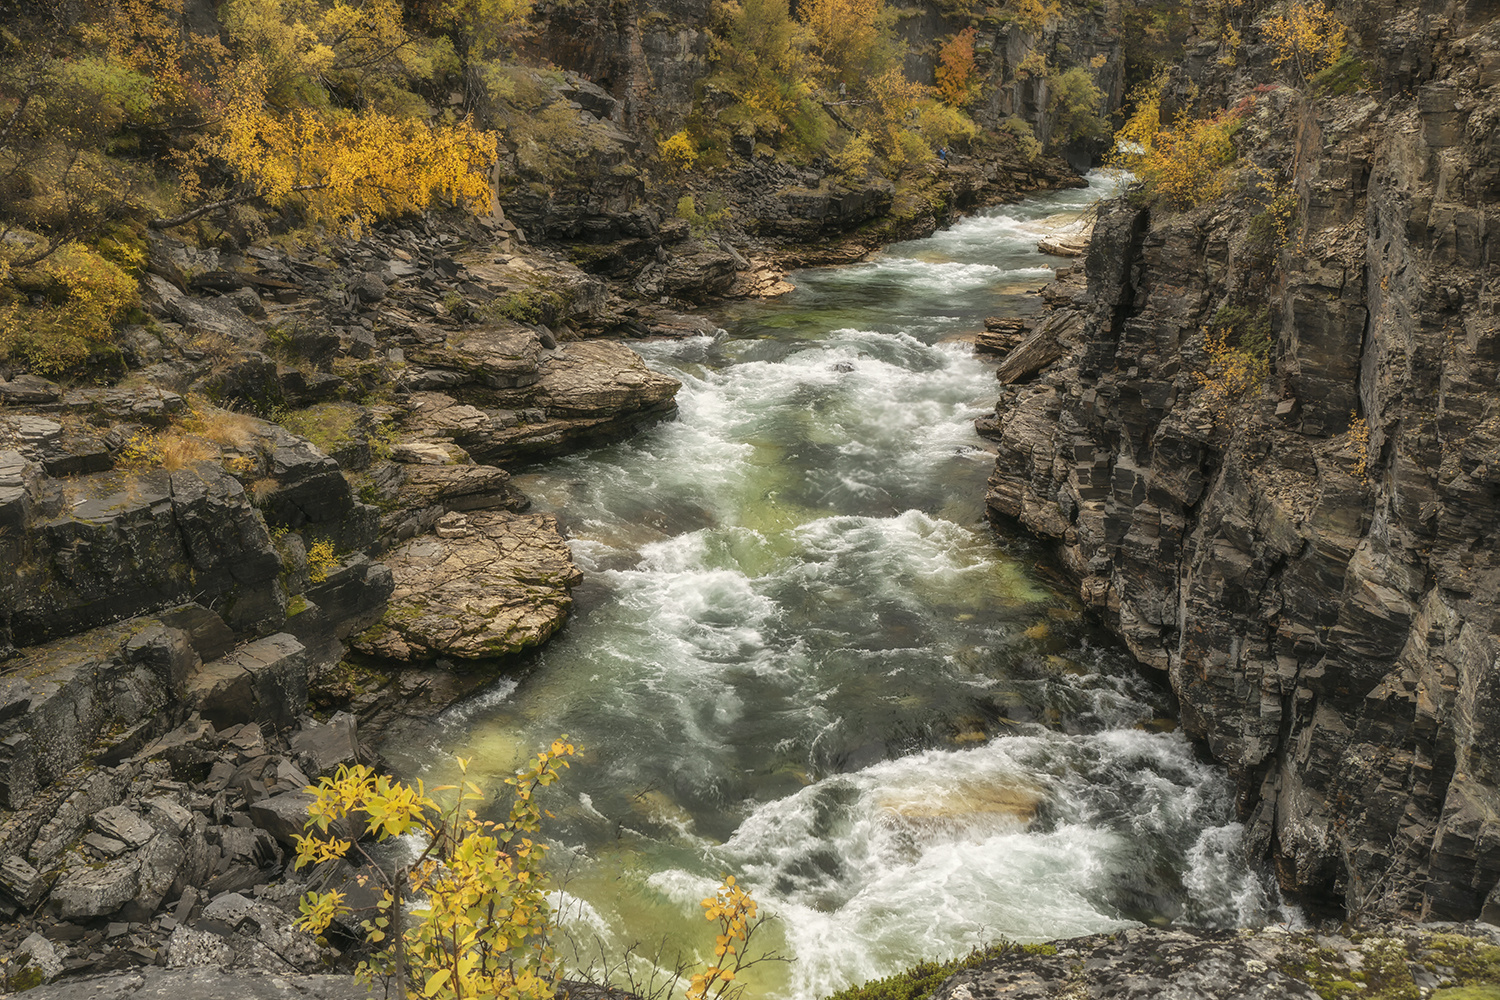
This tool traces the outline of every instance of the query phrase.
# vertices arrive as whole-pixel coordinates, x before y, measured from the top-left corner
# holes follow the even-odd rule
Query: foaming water
[[[552,804],[558,908],[574,964],[652,963],[630,944],[667,938],[662,962],[712,955],[698,903],[726,872],[738,875],[774,919],[761,934],[792,962],[756,967],[746,979],[753,994],[808,1000],[923,959],[948,957],[999,937],[1033,941],[1164,920],[1221,926],[1260,922],[1277,910],[1258,876],[1244,867],[1228,782],[1170,728],[1174,706],[1085,615],[1025,538],[998,538],[983,520],[982,498],[992,458],[971,422],[994,404],[994,371],[958,339],[993,315],[1034,307],[1021,293],[1052,273],[1035,240],[1078,215],[1114,181],[1094,175],[1090,186],[976,216],[928,239],[894,246],[866,264],[798,273],[794,294],[728,310],[721,333],[639,345],[649,364],[682,380],[678,418],[624,442],[516,478],[517,484],[567,525],[576,561],[587,573],[574,618],[516,681],[504,681],[388,751],[406,771],[440,781],[450,773],[439,750],[473,756],[470,773],[495,785],[528,751],[565,731],[587,748]]]

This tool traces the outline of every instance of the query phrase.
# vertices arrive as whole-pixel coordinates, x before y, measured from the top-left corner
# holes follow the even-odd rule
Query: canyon
[[[387,735],[426,725],[561,632],[593,567],[568,546],[567,503],[532,502],[526,488],[563,489],[535,471],[674,419],[695,359],[666,374],[652,344],[711,339],[737,302],[785,292],[791,268],[850,263],[983,208],[1070,186],[1103,146],[1056,143],[1047,78],[1022,64],[1091,66],[1107,113],[1126,102],[1125,22],[1115,5],[1082,8],[1043,31],[986,22],[974,121],[994,131],[1019,118],[1051,155],[993,147],[902,179],[850,182],[825,158],[799,163],[737,147],[726,169],[647,182],[632,165],[699,109],[713,58],[702,5],[539,5],[546,27],[525,44],[551,67],[530,82],[582,123],[563,170],[534,143],[507,148],[489,216],[445,211],[295,248],[247,238],[211,247],[153,232],[139,318],[121,331],[123,370],[104,385],[0,368],[0,566],[0,706],[0,896],[12,989],[66,976],[36,995],[65,997],[69,978],[109,969],[167,985],[203,966],[312,975],[340,956],[289,929],[305,879],[286,870],[314,780],[354,761],[389,770]],[[1182,209],[1131,191],[1100,205],[1083,259],[977,338],[999,362],[998,404],[976,424],[997,452],[983,505],[1003,533],[1020,526],[1044,540],[1083,607],[1174,695],[1183,731],[1228,772],[1245,865],[1265,864],[1288,901],[1349,920],[1500,921],[1500,679],[1495,662],[1497,375],[1489,220],[1495,209],[1500,42],[1484,5],[1336,5],[1360,62],[1353,87],[1292,78],[1264,34],[1220,35],[1217,6],[1192,5],[1182,55],[1162,78],[1162,120],[1234,110],[1238,156],[1218,197]],[[1421,993],[1490,975],[1484,926],[1385,924],[1372,939],[1213,938],[1214,932],[1135,930],[1065,946],[1061,956],[1007,953],[940,995],[1127,995],[1140,952],[1191,956],[1160,976],[1203,992],[1191,958],[1281,975],[1263,995],[1320,995],[1399,945]],[[908,76],[931,77],[936,43],[968,22],[940,4],[901,9]],[[1245,382],[1226,374],[1225,343],[1252,330],[1269,338],[1263,373]],[[852,744],[829,772],[908,751]],[[958,713],[963,740],[1002,732],[996,719]],[[728,212],[727,228],[684,217],[682,200]],[[355,886],[352,867],[332,866],[313,887]],[[1310,966],[1319,947],[1343,954],[1337,975]],[[346,981],[309,977],[306,989],[338,996]],[[214,22],[213,4],[189,4],[198,27]],[[665,799],[647,823],[679,822]],[[1016,698],[993,715],[1038,710]]]

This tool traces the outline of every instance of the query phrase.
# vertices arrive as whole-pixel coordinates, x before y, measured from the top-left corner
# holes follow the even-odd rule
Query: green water
[[[516,478],[539,508],[559,514],[586,578],[567,628],[518,672],[390,749],[405,773],[444,779],[451,753],[471,756],[491,786],[527,753],[565,731],[587,749],[552,799],[554,858],[568,952],[577,966],[619,962],[633,943],[691,957],[713,946],[697,904],[728,871],[737,874],[774,918],[763,938],[792,961],[756,968],[751,994],[807,998],[1001,936],[1033,941],[1164,919],[1225,925],[1261,920],[1269,906],[1259,880],[1239,864],[1229,785],[1159,721],[1172,706],[1084,616],[1029,540],[996,535],[983,521],[982,496],[994,460],[971,423],[994,404],[993,370],[959,339],[989,316],[1029,308],[1052,263],[1034,250],[1046,217],[1098,197],[1094,189],[1053,195],[970,219],[932,238],[892,247],[871,263],[796,274],[796,293],[730,310],[720,334],[641,346],[650,364],[683,380],[679,418],[618,444]]]

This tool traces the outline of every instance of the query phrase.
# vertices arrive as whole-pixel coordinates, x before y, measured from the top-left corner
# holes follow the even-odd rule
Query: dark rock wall
[[[1117,202],[1102,214],[1087,262],[1088,290],[1061,307],[1080,319],[1063,359],[1034,382],[1007,387],[988,430],[1000,444],[989,509],[1057,539],[1083,593],[1144,663],[1166,672],[1181,699],[1184,722],[1235,775],[1254,853],[1274,860],[1283,887],[1315,897],[1340,898],[1352,913],[1402,910],[1428,917],[1476,917],[1500,875],[1500,621],[1496,619],[1500,528],[1500,349],[1495,320],[1500,51],[1489,9],[1344,3],[1339,12],[1356,29],[1376,92],[1309,100],[1272,82],[1266,51],[1249,45],[1238,69],[1200,82],[1233,101],[1254,96],[1239,143],[1250,161],[1224,198],[1186,213]],[[1200,375],[1208,369],[1203,332],[1226,306],[1267,309],[1274,342],[1271,373],[1261,387],[1216,413]],[[1268,262],[1251,225],[1267,199],[1259,185],[1268,176],[1296,194],[1292,237]]]

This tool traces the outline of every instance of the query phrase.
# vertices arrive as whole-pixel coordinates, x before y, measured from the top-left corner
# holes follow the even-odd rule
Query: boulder
[[[51,895],[51,905],[60,919],[67,920],[95,918],[113,913],[137,896],[140,886],[140,862],[131,858],[112,861],[100,867],[78,866],[67,869],[53,888]]]
[[[138,853],[139,867],[139,886],[137,896],[127,908],[127,915],[136,920],[149,920],[167,897],[186,859],[186,852],[182,839],[164,832],[156,836]]]
[[[357,763],[360,754],[357,731],[357,719],[349,712],[338,712],[325,725],[304,721],[303,728],[291,736],[291,749],[312,765],[317,775],[332,776],[339,766]]]
[[[201,930],[187,926],[178,926],[172,933],[164,950],[165,965],[170,969],[178,969],[227,966],[233,959],[234,951],[223,937],[210,931]]]
[[[192,814],[173,799],[162,796],[145,800],[142,804],[148,809],[147,818],[151,825],[162,832],[178,838],[183,837],[191,828]]]
[[[387,612],[378,623],[352,640],[354,647],[372,655],[407,661],[448,657],[480,659],[510,655],[542,643],[560,627],[572,605],[571,588],[582,580],[552,515],[490,511],[447,515],[438,522],[438,536],[422,536],[405,543],[385,557],[396,582]]]
[[[17,956],[26,959],[28,966],[35,971],[41,983],[49,983],[62,974],[64,965],[53,944],[38,932],[31,932],[16,949]]]
[[[289,634],[279,633],[240,647],[224,658],[204,665],[187,680],[185,701],[217,728],[223,729],[238,723],[257,721],[278,728],[292,727],[307,705],[308,662],[303,646]]]
[[[315,799],[311,793],[303,791],[291,791],[279,794],[250,805],[249,809],[250,817],[257,826],[271,835],[288,848],[295,849],[296,844],[295,837],[305,835],[305,825],[309,817],[308,809]]]

